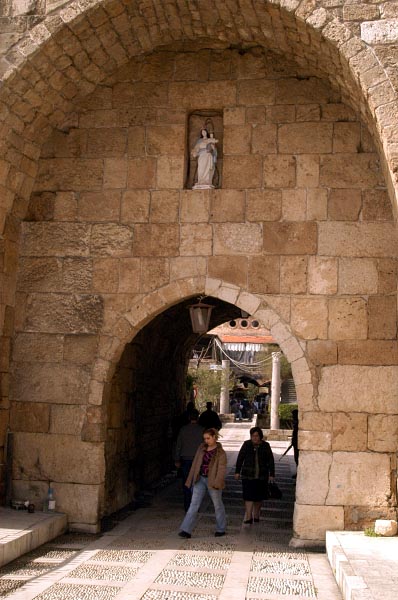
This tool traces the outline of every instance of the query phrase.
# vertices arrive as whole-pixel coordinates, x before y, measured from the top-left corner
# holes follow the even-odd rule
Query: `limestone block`
[[[147,154],[151,156],[154,155],[180,156],[184,154],[185,148],[185,129],[184,125],[173,125],[169,124],[165,126],[155,126],[147,127],[146,132],[146,146]]]
[[[103,192],[82,192],[78,200],[78,221],[118,221],[120,213],[120,191],[108,190]]]
[[[93,260],[93,292],[109,293],[116,292],[118,288],[119,279],[118,275],[118,260],[114,258],[99,258]]]
[[[397,331],[397,302],[395,296],[371,296],[368,301],[369,325],[369,338],[374,339],[396,339]]]
[[[208,273],[210,277],[217,278],[225,282],[229,282],[241,287],[246,287],[248,274],[248,259],[244,256],[236,256],[232,262],[230,256],[215,256],[213,257],[209,257],[208,262]]]
[[[319,386],[319,409],[328,412],[336,411],[347,412],[366,412],[372,414],[383,413],[388,414],[398,414],[398,368],[394,366],[377,366],[373,367],[363,366],[334,365],[322,368]]]
[[[387,190],[373,189],[375,190],[365,190],[363,194],[363,204],[362,217],[364,221],[389,221],[393,219],[393,216],[391,202],[388,195]]]
[[[54,205],[54,221],[75,221],[77,217],[77,201],[76,196],[74,192],[57,192],[55,196]]]
[[[210,208],[210,198],[208,190],[188,190],[181,193],[181,204],[180,217],[182,223],[209,222]]]
[[[49,431],[50,421],[50,405],[42,403],[22,402],[12,402],[10,414],[10,427],[13,432],[24,432],[45,433]]]
[[[342,103],[332,103],[334,102],[322,106],[322,120],[332,121],[334,122],[355,121],[357,120],[357,116],[353,109]]]
[[[306,293],[307,289],[307,257],[303,256],[280,256],[280,289],[281,293],[296,294]]]
[[[332,414],[327,413],[319,411],[300,411],[299,418],[299,427],[304,430],[311,431],[327,432],[331,432],[332,428]]]
[[[393,259],[382,259],[377,261],[378,275],[378,293],[394,293],[397,288],[397,261]]]
[[[338,262],[337,259],[331,258],[326,258],[315,256],[310,256],[308,263],[308,289],[311,294],[335,294],[337,290]]]
[[[93,335],[83,335],[76,334],[72,335],[64,335],[64,360],[70,362],[81,364],[89,364],[93,363],[98,347],[98,337]]]
[[[288,189],[289,190],[282,190],[282,219],[288,221],[302,221],[306,220],[307,212],[307,207],[306,190],[302,189],[296,189],[292,190]]]
[[[126,293],[136,293],[140,291],[140,274],[141,266],[139,258],[125,258],[119,260],[119,284],[118,288],[119,292]]]
[[[129,157],[140,156],[145,156],[145,135],[146,131],[145,127],[141,126],[136,126],[128,128],[128,143],[127,152]]]
[[[134,233],[133,254],[136,256],[177,256],[179,253],[179,228],[177,224],[140,224],[135,226]]]
[[[324,254],[328,256],[376,257],[386,257],[390,258],[398,255],[398,239],[395,227],[392,223],[351,223],[323,222],[318,224],[319,239],[318,244],[318,250],[320,255]]]
[[[129,224],[138,223],[143,223],[148,222],[149,218],[150,200],[150,193],[145,190],[127,190],[122,194],[121,207],[121,222]]]
[[[251,149],[254,154],[258,153],[262,155],[269,154],[276,154],[277,150],[277,126],[274,124],[269,123],[265,124],[257,124],[253,126],[252,139],[252,147]]]
[[[297,123],[281,125],[278,130],[278,147],[280,153],[295,154],[313,154],[330,153],[332,150],[332,143],[333,125],[330,123],[307,123]]]
[[[368,321],[366,301],[358,297],[352,297],[348,298],[333,298],[329,299],[329,335],[330,339],[338,340],[361,339],[366,339],[368,330]]]
[[[327,190],[320,188],[313,189],[307,189],[307,220],[313,220],[317,221],[326,220],[328,215],[328,194]]]
[[[365,452],[334,452],[329,474],[330,486],[326,501],[326,505],[362,505],[385,506],[391,494],[390,477],[390,460],[389,455]]]
[[[49,257],[50,258],[22,257],[19,262],[18,281],[18,289],[27,292],[32,291],[42,292],[59,291],[62,287],[62,262],[60,259]]]
[[[214,190],[211,195],[211,207],[210,216],[212,222],[243,222],[245,219],[245,193],[237,190]]]
[[[79,292],[87,292],[91,291],[92,277],[92,263],[91,259],[77,257],[75,258],[65,258],[63,262],[62,285],[61,289],[64,291]]]
[[[87,485],[71,483],[62,483],[56,482],[53,486],[57,501],[57,510],[66,513],[68,516],[69,527],[75,528],[75,523],[81,527],[85,524],[91,524],[95,527],[98,523],[99,517],[99,507],[102,499],[103,489],[103,485]]]
[[[170,280],[183,279],[189,277],[206,276],[206,259],[203,257],[191,257],[182,257],[172,258],[170,261]],[[230,260],[228,257],[228,261],[230,264]],[[210,272],[210,265],[209,270]]]
[[[398,415],[390,415],[379,414],[375,415],[369,415],[368,422],[368,449],[377,452],[396,452],[398,445]]]
[[[13,360],[17,362],[40,362],[49,363],[54,362],[58,363],[63,361],[63,343],[64,339],[62,335],[35,333],[26,333],[20,332],[15,335],[13,342]]]
[[[150,292],[164,285],[169,282],[169,261],[164,258],[145,258],[140,262],[142,263],[141,280],[141,292]]]
[[[42,479],[66,483],[98,484],[103,482],[105,471],[103,444],[82,442],[77,436],[57,434],[58,435],[27,433],[17,433],[15,437],[14,454],[14,478],[31,479]],[[74,456],[74,461],[68,461],[64,459],[69,456]]]
[[[371,45],[378,44],[387,44],[396,43],[398,40],[398,19],[383,19],[385,20],[370,21],[361,23],[361,36],[362,40]]]
[[[151,194],[150,217],[150,222],[157,223],[178,222],[179,207],[180,205],[179,193],[175,191],[161,190],[163,191],[152,191]]]
[[[168,81],[174,73],[174,56],[166,52],[159,52],[149,56],[139,65],[140,69],[140,78],[144,81],[153,81],[157,82],[162,81]],[[132,63],[128,66],[131,68],[137,69],[137,63]]]
[[[240,291],[237,301],[235,302],[236,306],[237,306],[249,314],[254,314],[259,307],[261,303],[260,299],[256,296],[248,293],[244,291]]]
[[[396,341],[388,340],[345,340],[338,343],[338,361],[340,364],[363,365],[398,365],[398,345]]]
[[[125,225],[121,225],[114,223],[108,223],[104,224],[94,224],[91,231],[90,248],[92,256],[114,256],[119,257],[131,255],[133,236],[132,228]],[[136,227],[145,227],[145,225],[140,225]]]
[[[296,110],[296,122],[310,122],[314,123],[315,122],[320,121],[321,115],[321,108],[319,104],[308,104],[304,105],[297,105]]]
[[[359,413],[334,413],[333,416],[332,446],[333,450],[354,451],[365,451],[367,448],[367,415]]]
[[[304,451],[300,453],[300,462],[297,477],[296,500],[298,504],[310,503],[313,505],[324,505],[329,491],[329,472],[332,461],[332,454],[328,452],[310,451]]]
[[[318,540],[324,540],[326,535],[326,531],[344,530],[344,508],[341,506],[313,506],[309,504],[300,504],[296,502],[294,512],[293,523],[294,535],[299,538]]]
[[[85,407],[79,406],[53,405],[51,408],[50,429],[50,433],[56,434],[73,435],[77,435],[81,432],[85,416]]]
[[[278,221],[281,216],[281,190],[251,190],[247,192],[246,205],[246,217],[248,221]]]
[[[297,186],[301,188],[319,188],[319,156],[312,154],[301,154],[296,157],[297,165]]]
[[[128,164],[127,159],[123,158],[107,158],[104,162],[104,179],[103,183],[105,188],[113,188],[118,189],[126,187],[127,177],[127,172]]]
[[[295,385],[298,402],[299,402],[300,410],[313,410],[317,407],[315,406],[314,389],[312,383],[304,383],[298,385],[295,380]]]
[[[260,224],[244,223],[241,224],[229,223],[219,224],[214,225],[214,255],[247,255],[260,253],[262,248],[262,233]]]
[[[290,321],[291,308],[291,304],[290,297],[274,295],[267,295],[267,301],[266,305],[272,308],[278,315],[282,319],[286,322]]]
[[[258,256],[254,257],[249,257],[248,274],[248,290],[255,293],[265,293],[278,294],[280,290],[280,266],[278,257],[270,256]]]
[[[191,223],[187,224],[182,224],[180,230],[180,243],[179,250],[181,256],[204,256],[212,254],[213,231],[212,226],[204,223],[194,224]]]
[[[320,298],[292,298],[291,309],[292,311],[291,326],[294,332],[302,338],[309,340],[318,338],[323,339],[327,338],[327,329],[328,315],[326,299]]]
[[[298,437],[298,445],[300,450],[315,451],[324,451],[326,452],[332,450],[332,433],[325,431],[307,431],[304,429],[300,429]]]
[[[378,286],[378,275],[377,264],[375,260],[363,258],[341,258],[339,261],[339,277],[338,288],[340,294],[376,294]]]
[[[97,128],[95,129],[88,130],[87,149],[87,156],[99,158],[120,157],[124,155],[126,151],[127,141],[127,130],[120,128]]]
[[[284,254],[288,255],[315,254],[317,246],[317,225],[312,222],[292,222],[270,223],[263,223],[264,247],[264,252],[268,254]]]
[[[328,104],[332,99],[333,93],[330,87],[321,79],[315,77],[311,77],[307,79],[289,78],[278,79],[276,83],[276,96],[280,105],[291,104],[304,104],[315,103]]]
[[[179,157],[159,156],[157,163],[157,187],[165,189],[179,189],[183,187],[184,179],[184,157]],[[153,184],[147,187],[155,187]]]
[[[251,147],[252,128],[251,125],[236,125],[231,127],[227,126],[224,129],[224,134],[223,147],[224,155],[233,154],[241,155],[250,153]]]
[[[397,520],[377,519],[374,527],[375,533],[385,537],[389,537],[397,535]]]
[[[136,158],[132,158],[128,160],[127,169],[127,187],[135,189],[147,189],[156,187],[155,183],[156,175],[156,158],[146,158],[138,157]]]
[[[238,82],[238,103],[245,105],[271,105],[275,104],[275,81],[267,79],[255,79],[253,80],[244,80]]]
[[[300,358],[304,355],[303,349],[297,340],[293,336],[280,343],[280,346],[283,352],[290,362],[295,361]]]
[[[244,125],[246,121],[246,111],[245,107],[227,107],[224,111],[224,126]]]
[[[130,107],[163,106],[167,104],[167,97],[168,87],[167,83],[156,81],[158,82],[124,82],[116,83],[113,87],[112,107],[119,108],[128,105]]]
[[[22,225],[21,256],[87,256],[89,252],[89,245],[90,227],[85,224],[72,223],[64,222],[60,223],[40,222],[24,222]]]
[[[376,154],[370,153],[361,153],[357,154],[351,153],[334,154],[320,157],[320,185],[333,188],[350,188],[361,189],[365,187],[384,186],[383,177],[380,169],[379,160]]]
[[[99,296],[93,295],[45,294],[34,294],[29,297],[26,307],[25,322],[25,329],[28,331],[39,331],[45,333],[71,333],[75,332],[84,333],[96,333],[101,326],[103,314],[103,301]]]
[[[337,361],[337,345],[335,341],[329,340],[313,340],[308,342],[307,348],[309,357],[315,365],[324,365],[335,364]]]
[[[169,105],[182,107],[188,109],[190,108],[195,109],[199,106],[203,109],[232,105],[236,105],[236,83],[233,81],[215,81],[201,82],[199,86],[197,82],[172,82],[169,86]]]
[[[361,139],[361,123],[350,123],[338,122],[333,124],[333,153],[355,153],[359,151]]]
[[[273,123],[283,123],[294,122],[296,119],[296,107],[292,105],[282,105],[270,106],[266,106],[266,121]]]
[[[269,188],[291,188],[296,186],[296,160],[294,156],[282,155],[266,155],[264,158],[264,187]],[[254,188],[259,186],[250,186]]]
[[[223,169],[223,187],[229,189],[257,188],[262,187],[263,174],[262,173],[262,156],[258,155],[229,155],[224,158]]]
[[[85,404],[87,399],[88,388],[90,376],[88,368],[75,365],[68,363],[59,364],[53,363],[49,364],[39,363],[17,363],[13,369],[13,383],[11,391],[11,397],[18,401],[32,402],[36,403],[45,402],[61,404]]]
[[[61,158],[51,158],[49,159],[41,159],[39,163],[39,168],[35,186],[36,191],[78,190],[93,189],[101,189],[103,177],[103,161],[99,159]]]
[[[293,377],[295,382],[296,387],[302,384],[308,384],[312,383],[312,376],[306,357],[301,357],[291,363]]]
[[[337,221],[356,221],[358,219],[362,205],[361,191],[354,189],[331,189],[328,202],[328,213],[329,219]]]

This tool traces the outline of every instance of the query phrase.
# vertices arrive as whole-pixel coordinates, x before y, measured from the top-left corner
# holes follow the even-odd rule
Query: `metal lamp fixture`
[[[199,303],[189,306],[190,317],[191,321],[192,329],[194,333],[205,333],[209,330],[209,326],[212,309],[215,307],[214,306],[203,303],[199,299]]]

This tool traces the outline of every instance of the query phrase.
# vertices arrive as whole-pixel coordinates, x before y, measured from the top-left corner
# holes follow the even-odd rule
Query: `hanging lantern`
[[[191,321],[192,329],[194,333],[205,333],[209,330],[209,326],[211,314],[213,306],[199,302],[199,303],[189,306],[190,317]]]

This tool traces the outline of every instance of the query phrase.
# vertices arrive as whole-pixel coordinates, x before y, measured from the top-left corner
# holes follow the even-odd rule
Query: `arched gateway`
[[[171,371],[181,383],[190,338],[173,325],[176,308],[203,293],[230,307],[240,307],[270,328],[292,364],[299,400],[301,461],[297,485],[295,537],[321,540],[326,529],[360,528],[372,518],[396,515],[396,467],[398,422],[397,271],[398,238],[394,218],[397,185],[394,152],[397,133],[396,92],[384,39],[371,23],[355,16],[356,4],[334,9],[310,2],[185,2],[114,2],[68,2],[44,18],[2,57],[3,86],[0,91],[2,130],[0,170],[4,227],[2,275],[2,430],[14,433],[13,491],[16,495],[43,498],[49,480],[54,481],[60,504],[76,528],[95,530],[109,507],[120,508],[127,497],[110,482],[109,473],[119,465],[125,476],[123,429],[132,425],[123,412],[132,376],[139,384],[129,406],[144,399],[148,368],[139,362],[134,345],[140,344],[152,359],[174,340],[180,340],[171,356]],[[214,189],[192,189],[195,165],[191,161],[192,140],[211,119],[218,143],[218,174]],[[391,32],[381,19],[379,31]]]

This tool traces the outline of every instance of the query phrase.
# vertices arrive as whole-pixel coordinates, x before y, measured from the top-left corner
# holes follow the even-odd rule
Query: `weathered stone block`
[[[93,291],[104,293],[108,292],[109,293],[116,292],[118,288],[118,261],[114,258],[99,258],[93,260],[93,279],[92,283],[93,287]]]
[[[226,126],[224,129],[224,139],[223,144],[224,155],[233,154],[243,155],[244,154],[249,154],[251,150],[251,145],[252,129],[251,125],[236,125],[232,127]]]
[[[330,256],[367,257],[396,257],[398,254],[398,238],[394,224],[389,223],[350,223],[328,222],[322,222],[318,224],[319,234],[319,254]]]
[[[165,258],[142,258],[141,285],[141,292],[149,292],[161,287],[169,282],[169,261]]]
[[[54,205],[54,212],[53,216],[55,221],[75,221],[77,218],[77,200],[75,192],[57,192],[55,196]]]
[[[301,428],[298,435],[298,444],[300,451],[304,450],[311,451],[324,451],[326,452],[332,450],[332,436],[330,432],[322,431],[307,431]]]
[[[42,223],[26,222],[22,224],[22,231],[21,254],[27,256],[87,256],[89,252],[89,245],[90,227],[84,224],[70,223],[49,223],[51,222]]]
[[[386,415],[381,414],[377,415],[369,415],[368,422],[368,446],[369,450],[377,452],[396,452],[398,435],[398,415]]]
[[[179,193],[176,191],[161,190],[163,191],[155,191],[151,192],[150,221],[154,223],[158,223],[177,222],[178,220],[180,202]]]
[[[50,433],[69,435],[79,435],[81,432],[85,416],[85,407],[81,406],[54,406],[51,407]]]
[[[338,355],[340,364],[365,365],[398,365],[398,346],[396,341],[384,340],[345,340],[338,343]]]
[[[319,338],[323,339],[327,337],[327,328],[328,318],[327,303],[326,299],[320,298],[292,298],[291,311],[292,311],[291,322],[291,326],[294,332],[302,338],[307,340]]]
[[[206,256],[212,254],[213,236],[213,230],[211,225],[203,223],[195,224],[182,224],[180,230],[180,240],[179,251],[181,256]]]
[[[167,102],[167,96],[168,88],[167,83],[157,81],[156,83],[148,82],[126,82],[116,83],[113,88],[112,104],[114,108],[119,108],[127,105],[130,107],[164,106]]]
[[[170,280],[185,279],[189,277],[198,277],[206,275],[207,266],[205,257],[178,257],[170,260]],[[235,277],[236,275],[235,268],[233,270]],[[230,266],[230,260],[228,256],[228,263]],[[210,271],[210,263],[209,265],[209,273]]]
[[[121,222],[130,224],[137,223],[143,223],[148,222],[149,218],[150,202],[150,193],[145,190],[128,190],[123,193],[121,203]]]
[[[275,81],[264,79],[257,80],[246,80],[238,82],[238,104],[247,104],[252,105],[256,104],[261,105],[273,105],[275,102]]]
[[[355,297],[349,298],[335,298],[329,300],[329,338],[336,340],[361,339],[366,339],[368,331],[368,321],[366,301],[361,298]]]
[[[141,266],[139,258],[125,258],[119,260],[119,282],[118,291],[124,293],[138,293],[140,290],[140,274]]]
[[[307,289],[307,257],[303,256],[280,256],[280,293],[297,294],[306,293]]]
[[[155,188],[156,186],[155,182],[156,176],[156,158],[143,158],[140,157],[136,158],[128,159],[127,183],[127,187],[135,189],[142,189]]]
[[[315,256],[310,256],[308,264],[308,289],[311,294],[326,294],[328,295],[337,293],[338,260],[333,258],[326,258]]]
[[[305,221],[307,214],[307,207],[306,190],[302,189],[289,189],[287,190],[282,190],[282,219],[288,221]]]
[[[378,273],[376,261],[371,259],[359,258],[343,258],[339,260],[339,283],[338,285],[340,294],[373,294],[377,293],[378,283]]]
[[[368,299],[369,327],[369,338],[374,339],[396,339],[397,333],[397,302],[395,296],[373,296]]]
[[[128,128],[128,141],[127,152],[129,157],[141,157],[145,155],[145,137],[146,131],[145,127],[141,126],[137,126]]]
[[[288,104],[306,104],[315,103],[328,104],[332,99],[333,93],[330,87],[322,80],[315,77],[311,77],[308,79],[286,78],[276,80],[276,95],[279,104],[283,105]]]
[[[214,190],[211,195],[211,209],[210,213],[211,221],[216,222],[243,222],[245,219],[245,196],[244,192],[233,190]]]
[[[127,177],[127,170],[128,164],[126,158],[107,158],[104,162],[104,188],[111,188],[120,189],[126,187]]]
[[[75,258],[65,258],[63,262],[62,285],[62,291],[81,292],[87,292],[91,291],[92,277],[92,263],[91,259],[77,257]]]
[[[317,226],[314,222],[270,223],[263,223],[264,247],[264,252],[271,254],[315,254],[317,246]]]
[[[210,199],[208,190],[191,190],[182,192],[181,197],[181,207],[180,214],[181,222],[190,222],[194,223],[201,222],[209,222],[210,210]]]
[[[214,254],[222,255],[257,254],[261,252],[262,246],[262,233],[260,224],[241,223],[243,224],[228,223],[224,224],[218,224],[214,225]]]
[[[322,368],[319,386],[319,409],[328,412],[366,412],[372,414],[382,413],[398,415],[398,368],[394,366],[351,366],[335,365]]]
[[[40,191],[73,190],[98,189],[102,186],[103,174],[103,161],[99,159],[58,158],[57,158],[52,159],[42,159],[39,163],[39,169],[35,185],[35,190]]]
[[[13,342],[13,361],[40,362],[48,363],[55,362],[62,362],[63,358],[63,336],[59,335],[44,334],[38,333],[16,333]]]
[[[109,190],[104,192],[81,192],[78,202],[78,220],[83,221],[118,221],[120,214],[120,191]]]
[[[208,273],[210,277],[216,278],[226,282],[234,284],[241,287],[246,287],[247,283],[248,269],[248,259],[244,256],[235,256],[232,262],[230,256],[216,256],[214,257],[209,257],[208,262]]]
[[[361,136],[361,124],[359,123],[337,122],[333,124],[333,153],[355,153],[360,150]]]
[[[372,505],[377,506],[386,505],[391,493],[390,478],[390,460],[388,455],[365,452],[334,452],[329,475],[330,486],[326,501],[327,505]]]
[[[371,188],[375,186],[383,186],[383,179],[377,155],[369,153],[362,153],[358,154],[351,153],[347,154],[338,154],[325,156],[321,156],[320,163],[320,185],[333,188],[354,188],[361,189],[366,187]]]
[[[28,402],[18,402],[11,403],[10,420],[10,426],[13,432],[22,432],[45,433],[49,431],[50,419],[50,412],[51,408],[49,404]]]
[[[203,109],[207,108],[212,109],[216,106],[236,105],[236,83],[232,81],[211,81],[207,82],[201,82],[201,84],[184,82],[174,82],[169,85],[169,104],[185,108],[191,108],[195,109],[199,106]]]
[[[307,346],[308,352],[309,357],[315,365],[324,365],[335,364],[337,361],[337,345],[335,341],[329,340],[314,340],[308,342]]]
[[[310,123],[298,123],[281,125],[278,130],[278,147],[280,153],[295,154],[313,154],[330,153],[332,150],[332,141],[333,125],[329,123]]]
[[[148,127],[146,131],[146,147],[148,156],[155,155],[180,156],[184,154],[185,148],[185,127],[182,125],[169,125],[165,126],[156,126]]]
[[[269,123],[265,124],[257,124],[253,126],[252,137],[252,147],[251,149],[254,154],[258,153],[262,155],[269,154],[275,154],[277,151],[277,126],[274,124]]]
[[[393,217],[391,202],[388,195],[387,190],[373,189],[375,190],[365,190],[363,194],[363,204],[362,217],[364,221],[391,221]]]
[[[42,292],[59,291],[62,287],[62,260],[58,258],[51,258],[21,257],[19,262],[18,281],[18,290],[28,292],[32,291]]]
[[[184,179],[184,157],[179,157],[159,156],[157,163],[157,187],[163,189],[179,189],[183,187]],[[147,187],[156,187],[152,185]]]
[[[300,427],[308,431],[331,432],[332,426],[332,414],[328,414],[320,411],[300,411]],[[311,342],[314,343],[322,343],[320,342]]]
[[[326,220],[328,215],[328,194],[327,190],[320,188],[313,189],[307,189],[307,220],[313,220],[317,221]]]
[[[98,525],[98,507],[102,500],[102,485],[88,485],[69,483],[62,483],[56,482],[53,489],[57,499],[57,510],[64,512],[68,515],[68,520],[69,526],[73,529],[79,528],[81,530],[85,530],[85,525],[92,525],[95,532]]]
[[[135,234],[133,248],[133,254],[136,256],[177,256],[179,253],[179,228],[177,224],[140,224],[135,226]]]
[[[382,536],[387,537],[395,536],[397,533],[397,520],[377,519],[374,527],[375,533]]]
[[[248,221],[278,221],[281,216],[281,190],[251,190],[247,192],[246,205],[246,217]]]
[[[126,151],[127,141],[127,130],[120,128],[96,128],[88,131],[87,150],[87,156],[108,158],[111,157],[120,157],[124,155]]]
[[[64,336],[64,360],[70,362],[80,364],[93,364],[96,355],[98,344],[98,337],[93,335],[83,335],[75,334],[73,335],[68,335]]]
[[[248,278],[248,290],[255,293],[262,293],[278,294],[280,290],[280,266],[279,257],[269,256],[258,256],[254,257],[249,257]]]
[[[264,187],[271,188],[288,188],[295,187],[296,183],[296,160],[294,156],[270,155],[266,155],[264,158]],[[252,187],[261,187],[259,186],[249,186]],[[238,170],[237,176],[239,173],[239,168]]]
[[[330,192],[328,204],[328,213],[329,219],[337,221],[354,221],[358,220],[362,205],[361,191],[354,189],[332,189]]]
[[[333,416],[332,446],[333,450],[352,451],[365,451],[367,448],[367,415],[358,413],[334,413]]]
[[[243,189],[244,188],[258,188],[262,186],[263,175],[262,170],[262,157],[258,155],[243,155],[239,156],[227,156],[224,158],[223,169],[223,184],[225,188]]]
[[[33,294],[28,298],[25,315],[25,331],[39,331],[45,333],[71,333],[75,332],[84,333],[96,333],[101,327],[103,315],[103,301],[99,296],[93,295],[42,294]]]
[[[105,224],[94,224],[92,227],[90,244],[91,254],[95,256],[128,256],[131,252],[133,237],[133,233],[131,228],[127,226],[110,223]]]
[[[310,504],[300,504],[296,502],[295,507],[293,521],[293,527],[295,536],[299,538],[318,540],[324,540],[326,535],[326,531],[330,531],[344,530],[344,510],[342,506],[317,506],[315,507]],[[312,499],[309,497],[308,502]]]
[[[382,259],[377,261],[378,277],[378,290],[377,290],[379,294],[387,293],[395,293],[397,286],[397,261],[393,259]]]
[[[328,477],[329,471],[332,461],[332,454],[327,452],[304,451],[300,453],[300,462],[297,477],[296,502],[300,504],[311,502],[312,505],[324,505],[329,491],[329,484]]]
[[[246,121],[246,111],[245,107],[227,107],[224,111],[224,126],[244,125]]]

